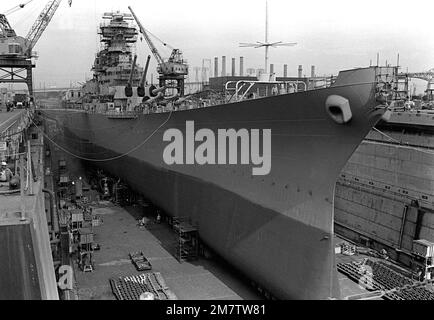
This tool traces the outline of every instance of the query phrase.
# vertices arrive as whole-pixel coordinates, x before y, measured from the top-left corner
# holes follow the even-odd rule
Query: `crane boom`
[[[16,35],[15,31],[13,30],[4,14],[0,14],[0,38],[4,38],[15,37]]]
[[[48,3],[40,14],[25,39],[28,41],[27,53],[30,55],[31,51],[38,41],[53,17],[60,4],[62,0],[53,0]]]
[[[150,38],[148,34],[133,10],[129,5],[128,7],[134,18],[136,22],[139,27],[140,31],[143,35],[144,36],[147,43],[156,59],[159,64],[163,64],[164,62],[163,58],[162,58],[157,49]]]

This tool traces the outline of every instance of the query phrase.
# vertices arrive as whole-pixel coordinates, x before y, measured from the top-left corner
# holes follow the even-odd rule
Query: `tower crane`
[[[158,64],[159,81],[160,87],[172,88],[177,89],[177,93],[181,96],[185,95],[184,94],[184,88],[185,78],[188,74],[188,66],[183,59],[181,50],[177,49],[173,49],[171,55],[167,61],[164,60],[155,46],[150,37],[133,10],[130,6],[128,7],[131,12],[138,26],[141,33],[144,37],[152,53],[156,59]],[[172,85],[175,80],[176,82],[176,86]]]
[[[32,61],[35,56],[32,50],[49,24],[58,8],[62,0],[50,0],[39,15],[25,38],[17,35],[9,23],[5,14],[0,14],[0,70],[6,74],[0,74],[0,83],[27,83],[31,98],[33,94],[32,75],[32,70],[35,66]],[[23,76],[21,72],[27,71],[27,75]],[[22,9],[26,4],[18,6]],[[70,6],[73,1],[69,0]]]

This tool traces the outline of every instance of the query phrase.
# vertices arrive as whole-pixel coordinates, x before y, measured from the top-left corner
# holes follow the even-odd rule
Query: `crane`
[[[139,20],[132,8],[130,6],[128,7],[131,12],[138,26],[141,33],[144,37],[152,53],[156,59],[158,64],[158,68],[157,70],[159,74],[160,87],[173,88],[177,90],[179,95],[184,95],[184,88],[185,78],[188,74],[188,66],[183,59],[181,50],[177,49],[173,49],[171,55],[167,61],[162,58],[159,52],[152,41],[148,33]],[[172,85],[175,80],[176,85]]]
[[[38,41],[50,22],[58,8],[62,0],[52,0],[54,1],[49,1],[44,9],[40,14],[27,35],[26,38],[28,46],[25,52],[29,55],[31,55],[31,51]]]
[[[35,0],[30,0],[25,3],[23,3],[19,4],[14,7],[10,9],[5,12],[4,13],[5,17],[6,16],[10,15],[24,8],[25,6]]]
[[[9,10],[6,14],[0,14],[0,83],[26,83],[28,87],[31,100],[33,99],[33,81],[32,70],[35,66],[32,60],[35,56],[32,52],[33,49],[52,19],[62,0],[50,0],[39,15],[25,38],[17,35],[7,20],[6,15],[23,8],[27,4],[31,2],[32,0]],[[68,0],[70,7],[73,0]]]
[[[130,6],[128,7],[132,14],[138,26],[140,31],[144,37],[152,53],[156,59],[159,65],[164,64],[164,61],[159,52],[153,43],[148,34],[139,20],[136,15],[132,8]]]
[[[7,40],[0,44],[0,56],[15,58],[19,57],[32,58],[32,50],[49,24],[60,4],[62,0],[52,0],[49,1],[36,20],[25,38],[18,36],[9,24],[6,15],[0,14],[0,38],[4,38]]]

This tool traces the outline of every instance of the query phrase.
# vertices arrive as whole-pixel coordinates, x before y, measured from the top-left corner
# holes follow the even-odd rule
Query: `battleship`
[[[93,67],[94,77],[77,92],[69,92],[61,108],[41,109],[37,111],[47,121],[49,129],[45,135],[55,147],[72,156],[94,165],[123,180],[138,193],[143,195],[172,218],[187,217],[197,228],[201,241],[277,299],[339,299],[340,292],[338,283],[333,240],[334,234],[334,202],[335,182],[348,160],[369,132],[385,114],[392,91],[389,81],[395,70],[389,67],[373,67],[342,71],[330,87],[312,90],[303,90],[297,82],[279,82],[274,79],[255,81],[247,79],[233,87],[227,86],[227,93],[219,96],[210,91],[184,97],[182,78],[188,70],[180,52],[175,50],[170,60],[159,69],[169,69],[169,76],[160,78],[159,87],[145,82],[149,61],[145,68],[138,67],[133,52],[138,33],[133,22],[135,15],[116,12],[103,15],[108,22],[101,27],[100,32],[104,48],[98,53]],[[162,158],[168,144],[164,134],[170,129],[187,136],[187,123],[194,122],[196,131],[204,130],[218,136],[220,129],[236,133],[232,150],[227,144],[226,157],[234,150],[231,164],[217,164],[207,151],[205,164],[168,163]],[[270,161],[269,174],[252,175],[253,163],[241,161],[249,147],[262,150],[262,156]],[[255,132],[271,132],[271,144],[268,155],[265,146],[251,146],[244,132]],[[193,139],[190,151],[200,147],[200,139]],[[142,34],[144,27],[135,19]]]

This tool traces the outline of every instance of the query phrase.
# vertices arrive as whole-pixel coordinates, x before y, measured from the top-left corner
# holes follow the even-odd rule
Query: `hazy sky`
[[[237,69],[238,73],[238,57],[245,56],[245,68],[264,68],[264,49],[239,48],[239,42],[265,41],[265,0],[166,0],[154,1],[132,0],[74,0],[70,9],[67,0],[63,0],[55,16],[35,48],[39,55],[35,72],[35,88],[44,83],[48,86],[66,86],[91,76],[90,69],[99,46],[97,30],[103,12],[120,10],[126,12],[130,4],[146,28],[173,47],[182,49],[191,67],[191,80],[195,77],[194,67],[202,67],[202,60],[227,55],[227,71],[230,72],[231,58],[237,58]],[[305,74],[310,74],[310,65],[315,65],[318,75],[336,74],[343,69],[369,66],[370,60],[376,63],[376,52],[380,53],[380,62],[396,63],[398,52],[404,71],[425,71],[434,67],[434,30],[432,19],[434,4],[432,0],[393,1],[389,0],[311,0],[307,1],[269,0],[269,25],[270,41],[298,42],[296,47],[283,47],[270,50],[270,63],[274,63],[278,75],[283,74],[283,65],[288,63],[289,75],[296,75],[299,64],[303,65]],[[25,36],[38,15],[49,0],[34,0],[29,5],[8,17],[11,24],[19,35]],[[0,0],[0,12],[4,11],[29,0]],[[150,52],[145,42],[138,44],[139,63],[143,65],[146,57]],[[163,56],[168,57],[171,51],[155,42]],[[154,57],[150,68],[156,77]]]

